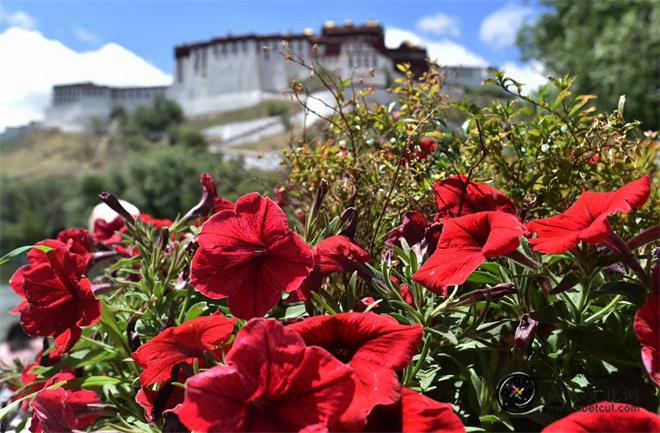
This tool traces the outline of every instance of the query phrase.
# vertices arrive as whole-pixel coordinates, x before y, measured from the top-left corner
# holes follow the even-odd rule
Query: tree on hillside
[[[660,122],[660,0],[610,0],[588,1],[560,0],[540,0],[546,10],[535,22],[524,26],[518,36],[518,44],[525,60],[539,59],[550,73],[561,75],[565,74],[576,75],[575,90],[580,93],[598,95],[600,108],[609,110],[616,108],[620,95],[626,95],[625,116],[629,119],[641,120],[644,128],[659,129]]]

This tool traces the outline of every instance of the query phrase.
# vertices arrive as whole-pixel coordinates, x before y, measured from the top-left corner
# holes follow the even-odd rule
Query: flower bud
[[[355,236],[357,225],[358,219],[358,215],[357,210],[353,207],[349,207],[343,211],[340,217],[342,224],[342,228],[340,234],[351,238]]]
[[[524,314],[521,318],[518,326],[515,332],[515,348],[523,353],[526,353],[530,346],[534,338],[538,323],[539,322],[531,318],[530,314]]]
[[[100,199],[114,211],[123,217],[126,223],[133,224],[135,220],[133,216],[120,202],[117,197],[110,193],[106,192],[102,192],[99,196]]]

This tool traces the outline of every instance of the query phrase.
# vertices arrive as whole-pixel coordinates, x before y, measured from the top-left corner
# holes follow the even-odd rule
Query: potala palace
[[[304,81],[310,73],[294,62],[284,62],[280,53],[285,42],[287,51],[309,60],[314,58],[327,69],[341,77],[352,77],[358,83],[361,79],[368,85],[383,89],[390,85],[397,72],[395,64],[409,63],[414,71],[421,72],[426,68],[427,49],[403,42],[398,48],[386,48],[383,27],[375,20],[362,25],[345,22],[342,26],[327,21],[318,35],[310,28],[299,34],[276,34],[266,35],[248,34],[236,36],[232,35],[175,47],[174,83],[168,87],[112,87],[98,85],[90,82],[58,85],[53,88],[52,102],[44,122],[47,126],[70,130],[86,129],[93,117],[106,119],[114,109],[121,107],[128,111],[140,106],[151,104],[155,98],[161,95],[177,101],[189,117],[250,106],[266,99],[281,98],[291,79],[298,78]],[[448,83],[457,86],[478,86],[487,73],[487,68],[445,67]]]

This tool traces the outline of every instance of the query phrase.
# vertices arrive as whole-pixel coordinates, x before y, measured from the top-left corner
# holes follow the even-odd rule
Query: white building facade
[[[308,62],[317,61],[339,77],[351,77],[358,82],[361,78],[371,86],[386,87],[394,70],[395,63],[407,62],[415,65],[417,69],[426,67],[426,52],[424,48],[405,45],[393,50],[385,47],[383,29],[376,21],[357,26],[347,23],[341,27],[327,22],[318,36],[309,30],[299,34],[292,34],[227,36],[197,43],[175,47],[176,70],[174,82],[169,92],[170,97],[179,103],[187,115],[198,115],[250,106],[266,99],[276,97],[289,86],[290,81],[295,78],[305,81],[311,74],[302,67],[294,62],[284,62],[282,54],[289,53],[302,57]],[[286,48],[281,47],[284,41]]]
[[[357,86],[361,81],[381,92],[393,84],[397,64],[408,63],[415,74],[420,74],[427,69],[427,50],[405,42],[395,49],[385,47],[384,29],[374,20],[362,25],[357,25],[347,22],[340,26],[328,21],[317,35],[310,29],[298,34],[287,34],[227,36],[175,47],[175,61],[174,82],[170,87],[118,87],[102,86],[87,82],[54,86],[52,103],[47,113],[44,125],[72,131],[88,129],[93,118],[107,119],[114,110],[120,107],[129,112],[140,106],[151,105],[157,97],[164,96],[179,103],[187,116],[196,116],[248,107],[267,99],[279,98],[292,79],[299,79],[304,82],[310,78],[310,72],[298,64],[284,61],[283,54],[290,53],[303,58],[308,63],[316,61],[339,78],[351,78]],[[487,68],[444,67],[447,82],[450,86],[467,87],[478,86],[487,75]]]
[[[137,107],[151,105],[157,97],[165,97],[168,89],[166,86],[152,87],[119,87],[101,86],[90,82],[54,86],[51,106],[48,108],[44,124],[49,127],[56,127],[64,131],[77,132],[90,128],[92,119],[97,118],[104,121],[108,119],[115,109],[121,108],[128,112],[134,111]]]

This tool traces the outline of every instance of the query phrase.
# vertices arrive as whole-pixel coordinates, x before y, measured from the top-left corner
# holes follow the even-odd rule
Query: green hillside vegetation
[[[283,100],[268,100],[253,106],[235,110],[195,117],[184,121],[184,126],[201,129],[224,124],[251,120],[271,116],[291,116],[299,107],[295,102]]]
[[[211,173],[218,182],[219,194],[231,200],[252,191],[271,193],[275,184],[282,181],[283,175],[279,173],[245,169],[241,159],[227,159],[221,154],[210,154],[199,130],[186,125],[178,107],[169,101],[159,101],[153,106],[138,110],[130,116],[118,110],[108,121],[96,122],[94,132],[77,134],[52,131],[34,132],[12,142],[0,143],[0,251],[6,252],[19,246],[32,244],[46,238],[52,238],[65,227],[86,227],[89,213],[98,202],[98,192],[111,191],[122,198],[138,204],[141,211],[159,218],[173,218],[178,211],[192,207],[200,198],[199,174],[205,171]],[[3,266],[0,281],[6,281],[13,270]]]

